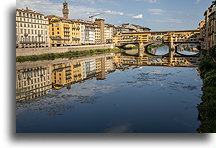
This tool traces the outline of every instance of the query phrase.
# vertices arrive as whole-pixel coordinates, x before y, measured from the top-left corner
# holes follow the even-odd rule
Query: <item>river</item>
[[[161,47],[156,47],[155,50],[152,51],[153,54],[158,55],[164,55],[168,53],[169,51],[169,47],[167,46],[163,46]],[[180,54],[189,55],[194,55],[198,53],[197,51],[184,50],[180,50],[178,48],[177,50]]]
[[[94,77],[88,80],[73,84],[69,88],[65,87],[61,89],[51,91],[47,94],[32,100],[17,102],[16,115],[16,133],[196,133],[200,123],[198,119],[198,111],[196,106],[202,102],[200,98],[202,94],[201,88],[202,82],[195,67],[161,67],[147,66],[143,67],[126,68],[123,70],[115,69],[115,71],[107,74],[105,79],[99,80]]]

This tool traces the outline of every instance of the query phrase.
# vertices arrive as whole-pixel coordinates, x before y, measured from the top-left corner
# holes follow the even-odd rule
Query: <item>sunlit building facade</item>
[[[24,48],[43,47],[48,47],[49,45],[49,20],[42,14],[26,8],[27,9],[16,9],[16,47],[19,48]]]

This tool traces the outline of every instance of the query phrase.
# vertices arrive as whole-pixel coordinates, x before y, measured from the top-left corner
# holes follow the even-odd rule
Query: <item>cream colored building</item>
[[[212,5],[207,9],[209,10],[206,10],[204,14],[205,18],[205,36],[206,34],[205,39],[205,47],[207,50],[211,48],[216,45],[216,32],[215,34],[216,30],[216,12],[215,14],[216,6],[216,1],[212,1]]]
[[[100,36],[101,32],[100,34],[100,27],[96,25],[95,26],[95,42],[96,44],[100,44],[101,37]]]
[[[47,18],[42,14],[36,12],[27,8],[25,10],[23,9],[16,9],[16,47],[19,48],[23,48],[42,47],[48,47],[49,45],[49,22]]]
[[[114,27],[114,26],[106,24],[104,27],[104,34],[105,42],[108,43],[112,43],[113,41],[113,37],[114,33],[113,35]]]
[[[51,65],[49,64],[45,65],[41,63],[42,64],[38,64],[38,62],[35,62],[32,64],[28,62],[26,63],[17,63],[16,68],[16,100],[24,100],[33,99],[44,95],[51,91],[52,87],[52,78]]]

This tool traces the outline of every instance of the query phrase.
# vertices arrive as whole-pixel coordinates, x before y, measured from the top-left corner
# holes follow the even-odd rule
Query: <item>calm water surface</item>
[[[201,91],[202,83],[195,68],[184,68],[154,67],[138,67],[140,68],[130,69],[123,71],[118,70],[107,75],[105,80],[97,80],[94,78],[81,83],[73,84],[71,89],[64,88],[50,92],[49,94],[37,99],[21,103],[17,103],[16,116],[17,133],[27,132],[32,133],[44,133],[48,132],[53,133],[108,133],[118,132],[145,133],[173,133],[177,132],[186,133],[198,132],[195,130],[199,127],[200,123],[197,118],[198,116],[198,112],[196,107],[200,102]]]
[[[164,55],[168,53],[169,53],[169,47],[167,46],[163,46],[161,47],[157,47],[156,52],[153,54],[158,55]],[[186,55],[193,55],[197,54],[197,52],[184,50],[185,51],[180,51],[178,50],[179,53]]]

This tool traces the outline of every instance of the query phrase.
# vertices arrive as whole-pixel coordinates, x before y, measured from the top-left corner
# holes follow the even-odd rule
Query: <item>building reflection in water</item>
[[[46,94],[53,89],[60,89],[65,86],[70,91],[72,84],[81,82],[90,79],[95,78],[98,80],[103,80],[106,78],[106,74],[110,73],[118,69],[123,70],[128,67],[147,66],[197,66],[197,57],[174,57],[171,63],[169,57],[144,57],[126,56],[119,53],[115,54],[111,53],[107,54],[71,60],[72,59],[59,59],[51,61],[42,61],[32,62],[16,63],[16,100],[24,100],[33,99],[42,96]]]
[[[39,62],[39,65],[37,62],[34,64],[27,63],[23,64],[19,63],[17,66],[16,75],[16,98],[17,100],[30,99],[36,98],[48,93],[52,88],[52,77],[51,66],[50,64],[44,65],[43,64]]]
[[[76,59],[77,60],[60,59],[52,61],[42,61],[32,62],[16,63],[16,100],[24,100],[33,99],[42,96],[46,94],[53,89],[60,89],[63,87],[67,87],[67,89],[71,89],[71,84],[81,82],[95,77],[99,80],[103,80],[106,78],[106,74],[115,71],[114,61],[114,54],[107,54],[105,55],[97,56],[88,58]]]

